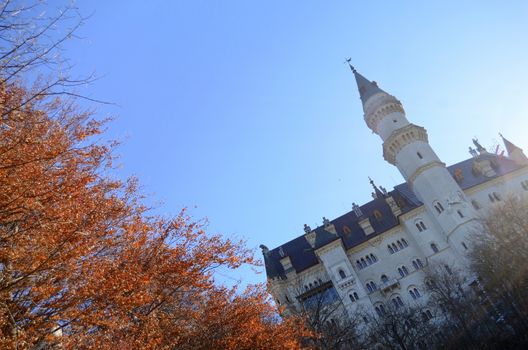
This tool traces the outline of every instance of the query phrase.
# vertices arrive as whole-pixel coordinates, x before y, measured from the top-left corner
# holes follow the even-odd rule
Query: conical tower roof
[[[374,95],[381,92],[386,93],[386,92],[379,88],[375,81],[371,81],[366,78],[355,69],[350,63],[350,59],[347,59],[349,66],[355,77],[358,88],[363,105],[364,105],[369,98]]]

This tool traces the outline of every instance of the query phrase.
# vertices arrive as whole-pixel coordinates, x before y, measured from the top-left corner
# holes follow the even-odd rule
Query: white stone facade
[[[408,122],[400,102],[363,77],[353,69],[363,103],[366,124],[382,139],[385,159],[398,168],[405,179],[409,193],[397,188],[390,192],[376,190],[377,199],[347,214],[350,224],[342,217],[326,223],[315,230],[305,227],[306,234],[271,251],[263,246],[270,291],[277,303],[283,306],[286,315],[299,308],[304,296],[326,288],[334,288],[347,314],[352,315],[360,308],[373,311],[377,305],[399,297],[403,303],[412,303],[415,299],[428,298],[424,289],[424,267],[431,264],[446,264],[452,268],[467,270],[466,257],[471,248],[471,235],[475,232],[477,219],[490,207],[498,203],[510,193],[528,193],[528,161],[520,149],[507,145],[511,157],[501,157],[487,153],[475,140],[479,153],[475,151],[472,158],[447,168],[428,143],[426,129]],[[388,222],[383,228],[383,219]]]

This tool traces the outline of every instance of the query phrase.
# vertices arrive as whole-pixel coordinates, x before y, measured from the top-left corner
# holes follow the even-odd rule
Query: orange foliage
[[[148,216],[133,179],[124,183],[110,179],[103,174],[112,166],[112,144],[90,143],[91,137],[100,133],[103,123],[77,112],[73,105],[59,100],[49,101],[37,98],[26,104],[29,92],[19,86],[0,86],[0,107],[2,114],[0,129],[0,348],[53,348],[57,346],[68,349],[291,349],[300,348],[298,340],[304,335],[304,329],[292,320],[279,323],[263,289],[253,287],[241,293],[215,285],[212,278],[213,270],[219,266],[234,268],[246,263],[255,264],[251,253],[242,243],[207,234],[199,223],[195,223],[183,212],[171,219]]]

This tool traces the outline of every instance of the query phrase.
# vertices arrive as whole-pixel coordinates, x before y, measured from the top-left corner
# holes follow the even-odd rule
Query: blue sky
[[[526,136],[528,61],[528,3],[524,1],[384,1],[93,1],[81,0],[76,2],[82,14],[93,14],[79,32],[84,39],[71,42],[65,54],[76,64],[76,73],[96,72],[103,78],[79,92],[98,98],[115,102],[117,106],[96,106],[98,116],[116,116],[107,136],[125,141],[119,149],[121,167],[115,176],[137,175],[153,202],[163,201],[156,211],[168,215],[188,206],[196,219],[208,217],[210,231],[247,239],[251,248],[263,243],[272,248],[303,233],[302,225],[320,226],[322,215],[332,219],[350,210],[352,202],[364,203],[370,199],[369,176],[386,189],[404,181],[396,169],[382,159],[381,140],[366,127],[353,76],[343,62],[349,56],[358,70],[403,102],[409,120],[428,129],[431,144],[444,163],[451,164],[467,158],[472,136],[491,149],[498,141],[498,131],[528,151]],[[228,276],[245,282],[265,282],[265,276],[246,269]]]

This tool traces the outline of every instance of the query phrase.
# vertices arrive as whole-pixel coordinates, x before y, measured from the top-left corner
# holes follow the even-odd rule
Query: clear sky
[[[93,14],[78,33],[85,39],[72,42],[65,53],[76,65],[77,72],[96,72],[103,78],[80,92],[114,102],[119,106],[96,106],[99,116],[116,116],[107,136],[125,140],[119,150],[121,165],[117,176],[137,175],[152,200],[164,202],[156,211],[163,214],[177,213],[185,205],[196,219],[208,217],[210,231],[246,238],[251,248],[263,243],[271,249],[303,233],[302,225],[320,226],[322,215],[332,219],[350,210],[352,202],[363,203],[371,199],[368,176],[388,189],[404,180],[395,168],[382,159],[381,140],[366,127],[356,86],[350,71],[342,62],[349,56],[357,69],[403,102],[409,121],[427,128],[431,144],[444,163],[451,164],[467,158],[472,136],[491,149],[498,141],[498,132],[528,151],[527,131],[528,103],[528,1],[154,1],[107,1],[81,0],[76,2],[82,14]],[[265,275],[246,270],[230,275],[246,282],[265,282]]]

